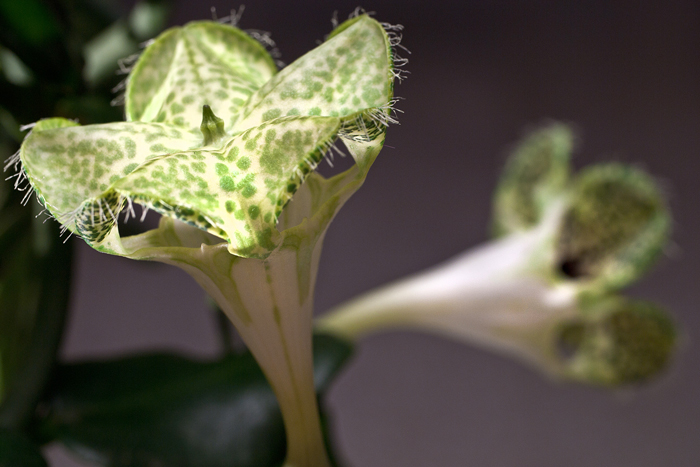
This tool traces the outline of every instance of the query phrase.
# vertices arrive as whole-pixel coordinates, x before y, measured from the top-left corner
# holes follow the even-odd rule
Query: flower
[[[622,298],[614,293],[641,276],[660,253],[668,235],[670,220],[664,200],[652,179],[639,170],[617,164],[596,165],[581,172],[573,181],[569,181],[569,156],[573,146],[573,133],[563,124],[552,124],[530,134],[509,160],[497,190],[494,204],[496,240],[464,253],[442,265],[381,288],[337,307],[319,320],[317,328],[351,339],[386,327],[407,326],[434,331],[513,355],[534,364],[552,376],[596,384],[613,385],[646,380],[665,367],[676,342],[672,320],[658,307],[650,303]]]
[[[69,231],[100,251],[136,259],[158,261],[178,266],[194,277],[231,319],[268,378],[278,398],[287,430],[288,466],[328,466],[313,388],[311,341],[313,293],[322,241],[328,225],[343,204],[362,184],[383,143],[387,124],[392,123],[394,64],[392,46],[398,43],[397,27],[383,25],[361,13],[337,27],[324,43],[279,72],[270,56],[260,44],[236,28],[213,22],[196,22],[166,31],[147,47],[128,77],[125,96],[126,122],[81,126],[72,121],[56,118],[38,121],[10,165],[20,166],[17,185],[26,177],[42,205]],[[121,238],[117,226],[119,212],[134,216],[133,203],[163,214],[158,228],[136,236]],[[340,137],[357,164],[328,180],[312,171]]]

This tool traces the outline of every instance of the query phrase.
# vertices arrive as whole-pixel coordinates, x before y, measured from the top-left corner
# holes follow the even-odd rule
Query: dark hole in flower
[[[558,269],[565,276],[569,278],[574,279],[580,278],[585,276],[586,274],[584,270],[582,262],[576,258],[565,258],[560,261]]]

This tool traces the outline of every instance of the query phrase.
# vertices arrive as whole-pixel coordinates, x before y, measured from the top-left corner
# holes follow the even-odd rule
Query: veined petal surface
[[[169,123],[188,129],[198,128],[202,118],[202,105],[209,105],[215,108],[218,116],[224,120],[227,129],[231,128],[232,118],[256,90],[270,79],[277,71],[274,62],[263,46],[243,32],[236,28],[210,21],[191,22],[184,27],[171,29],[159,37],[146,50],[129,77],[126,94],[126,120]]]
[[[136,202],[191,224],[229,241],[231,253],[241,256],[264,257],[276,248],[279,235],[276,229],[277,218],[288,200],[297,189],[305,174],[312,171],[327,148],[327,144],[335,138],[340,124],[339,119],[311,117],[288,117],[278,119],[248,130],[234,137],[219,149],[202,148],[169,154],[151,160],[114,185],[115,189]]]
[[[367,109],[387,107],[392,95],[392,63],[391,50],[384,28],[376,21],[364,15],[348,21],[337,28],[327,41],[289,65],[260,88],[242,108],[240,118],[235,127],[240,131],[277,117],[289,115],[348,117]]]
[[[229,252],[242,257],[265,258],[282,243],[282,231],[291,225],[276,225],[282,210],[339,136],[358,165],[350,173],[327,183],[318,175],[315,193],[324,185],[336,194],[322,197],[290,217],[293,226],[324,211],[314,222],[316,235],[320,235],[344,201],[360,186],[383,144],[393,92],[392,52],[384,26],[364,14],[338,26],[327,42],[277,74],[273,62],[263,47],[234,27],[208,22],[191,23],[164,33],[145,50],[129,78],[126,95],[127,122],[80,127],[66,119],[40,121],[21,149],[23,169],[53,216],[99,251],[131,256],[115,228],[118,212],[135,202],[229,241]],[[203,106],[224,121],[224,129],[215,137],[206,138],[203,125]]]
[[[76,216],[87,203],[104,196],[114,182],[125,176],[151,158],[166,153],[191,149],[199,145],[202,137],[174,127],[155,123],[127,122],[82,126],[65,119],[40,120],[23,143],[21,153],[23,168],[38,195],[53,216],[61,222],[71,231],[76,232]]]

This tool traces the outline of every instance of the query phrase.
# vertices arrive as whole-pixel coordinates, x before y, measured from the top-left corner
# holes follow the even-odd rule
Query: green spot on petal
[[[281,116],[282,112],[280,109],[276,108],[277,109],[272,109],[267,111],[263,113],[262,120],[266,121],[277,118]]]
[[[242,170],[247,170],[251,165],[251,160],[247,157],[241,157],[236,164],[237,167]]]
[[[231,192],[235,191],[236,187],[236,185],[234,181],[230,176],[226,175],[226,176],[221,177],[219,181],[219,185],[224,191]]]
[[[215,171],[217,175],[221,177],[222,176],[227,175],[229,171],[228,167],[224,164],[220,163],[216,163],[215,166]],[[202,165],[204,165],[203,162]]]
[[[126,166],[123,171],[124,175],[127,175],[132,172],[137,168],[139,164],[135,163],[133,163]],[[114,176],[112,178],[116,177],[118,180],[118,177]]]
[[[229,214],[233,212],[235,209],[235,203],[231,200],[227,200],[225,204],[225,208],[226,210]]]

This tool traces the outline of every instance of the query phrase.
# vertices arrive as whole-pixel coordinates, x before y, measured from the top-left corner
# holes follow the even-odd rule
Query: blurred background
[[[457,2],[395,1],[365,2],[362,6],[379,20],[405,25],[403,45],[410,50],[409,78],[397,86],[401,124],[389,129],[387,144],[363,186],[342,211],[327,234],[316,293],[318,313],[371,288],[435,264],[488,239],[492,192],[509,148],[528,128],[553,118],[574,124],[582,140],[574,161],[575,167],[612,160],[638,165],[656,176],[667,191],[675,220],[672,243],[657,267],[628,294],[661,303],[675,314],[685,333],[683,346],[671,370],[662,379],[639,389],[613,391],[554,383],[518,363],[456,342],[415,332],[395,332],[372,336],[359,343],[354,360],[335,384],[328,399],[338,450],[353,467],[492,466],[550,467],[617,466],[700,466],[700,317],[696,311],[700,270],[699,166],[700,130],[700,1],[531,1],[467,0]],[[143,350],[170,349],[200,356],[215,355],[219,346],[213,317],[197,284],[177,269],[99,254],[78,241],[72,312],[62,354],[68,360],[121,355]],[[357,0],[248,1],[240,27],[270,31],[287,64],[315,46],[330,30],[334,10],[342,20],[355,9]],[[220,18],[241,5],[224,1],[191,2],[175,1],[171,24],[212,18],[211,6]],[[53,467],[83,466],[55,445],[47,450]],[[124,1],[125,12],[135,3]]]

